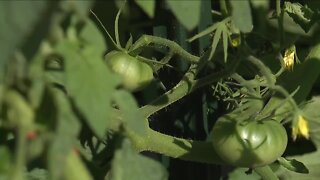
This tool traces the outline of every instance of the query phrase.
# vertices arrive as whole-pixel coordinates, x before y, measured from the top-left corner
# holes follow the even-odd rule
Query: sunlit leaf
[[[92,46],[96,47],[98,55],[99,54],[103,54],[107,49],[103,34],[102,34],[94,23],[89,19],[88,18],[83,29],[81,30],[80,35],[80,36],[86,45]]]
[[[301,4],[297,3],[285,2],[284,7],[286,8],[284,9],[295,22],[300,25],[300,27],[304,29],[305,32],[308,32],[318,18],[317,19],[316,15],[311,9],[306,6],[302,6]]]
[[[209,59],[213,59],[212,58],[215,52],[217,46],[221,37],[222,31],[222,29],[220,28],[218,28],[215,33],[214,36],[211,46],[210,55],[209,54]]]
[[[251,9],[250,5],[249,0],[230,0],[230,2],[232,9],[232,19],[234,23],[242,32],[246,33],[251,32],[251,31],[253,28],[253,24],[252,20]]]
[[[291,171],[295,171],[293,172],[308,174],[309,172],[309,171],[304,165],[304,164],[294,159],[288,159],[281,157],[279,159],[278,157],[278,162],[284,167]]]
[[[191,30],[195,28],[199,22],[200,18],[200,9],[201,1],[199,0],[191,0],[193,1],[187,0],[178,0],[180,1],[174,0],[167,0],[167,2],[173,13],[182,25],[183,25],[189,30]]]
[[[121,81],[112,74],[103,61],[102,56],[95,48],[94,46],[80,50],[79,46],[76,44],[67,41],[61,44],[56,50],[64,57],[65,63],[65,68],[66,88],[68,93],[74,100],[77,107],[83,114],[89,125],[92,129],[99,137],[103,137],[109,125],[108,118],[111,106],[110,105],[112,92],[119,83]]]
[[[159,163],[152,159],[142,156],[135,152],[132,148],[129,140],[123,140],[122,148],[116,151],[114,158],[112,162],[111,175],[111,180],[125,180],[123,179],[138,180],[144,179],[153,180],[166,180],[168,177],[167,173],[164,167]],[[130,165],[130,168],[127,166]]]
[[[121,90],[114,92],[114,97],[115,101],[119,107],[120,110],[123,115],[125,123],[133,130],[143,136],[146,135],[146,131],[145,120],[140,112],[139,110],[138,112],[138,106],[135,100],[132,96],[131,94],[126,91],[122,90]]]
[[[54,100],[56,111],[55,109],[57,115],[55,133],[52,144],[50,146],[48,157],[49,161],[48,162],[49,172],[53,180],[54,179],[60,179],[65,166],[67,155],[73,148],[77,137],[80,130],[80,126],[79,122],[73,112],[67,98],[62,91],[53,89],[51,89],[52,97]]]
[[[316,96],[312,98],[309,103],[308,102],[304,108],[303,107],[303,112],[306,118],[309,120],[310,136],[311,141],[318,147],[316,148],[320,148],[320,134],[318,133],[320,130],[320,110],[319,112],[320,106],[320,97],[318,96]]]
[[[81,159],[81,157],[75,151],[71,151],[65,156],[67,156],[66,161],[64,172],[64,178],[62,179],[69,180],[91,180],[93,179],[91,175],[85,165]]]
[[[142,9],[150,18],[153,18],[155,13],[154,14],[155,10],[155,4],[156,4],[155,0],[135,0],[135,1]]]

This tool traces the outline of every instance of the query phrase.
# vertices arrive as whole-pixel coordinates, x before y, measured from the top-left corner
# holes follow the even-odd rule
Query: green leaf
[[[64,180],[91,180],[93,179],[91,175],[85,165],[82,161],[80,157],[75,151],[68,152],[67,157],[64,172]]]
[[[135,1],[142,9],[150,18],[153,18],[154,17],[155,7],[155,0],[135,0]]]
[[[253,30],[253,25],[251,11],[249,0],[230,0],[230,2],[232,9],[232,19],[234,23],[242,32],[247,33],[251,32],[252,28]]]
[[[285,168],[281,168],[276,172],[281,180],[302,180],[300,179],[308,180],[315,180],[319,178],[320,176],[320,170],[319,172],[320,166],[320,161],[319,163],[320,155],[320,151],[318,150],[315,152],[309,153],[301,155],[287,157],[285,158],[291,159],[295,159],[298,161],[303,162],[304,166],[309,170],[309,173],[308,174],[304,174],[298,173],[288,170]]]
[[[223,39],[223,43],[224,57],[224,62],[227,62],[228,50],[228,37],[229,37],[227,28],[225,27],[223,30],[222,35]]]
[[[62,91],[54,89],[50,89],[53,97],[56,110],[57,117],[55,131],[55,135],[49,149],[48,156],[49,161],[48,162],[49,173],[50,173],[52,179],[61,179],[61,175],[65,167],[67,155],[74,148],[76,139],[80,130],[80,125],[76,117],[73,112],[69,103],[66,95]]]
[[[313,86],[320,74],[319,67],[320,69],[320,44],[316,44],[318,45],[313,46],[305,60],[301,63],[294,66],[294,70],[290,72],[286,72],[281,75],[277,80],[278,83],[286,89],[290,93],[294,92],[299,86],[299,90],[293,97],[297,104],[303,102],[309,95],[311,91]],[[266,115],[270,114],[274,107],[281,105],[276,111],[276,114],[280,114],[280,115],[274,118],[280,121],[284,119],[285,114],[281,115],[281,113],[287,112],[287,111],[292,109],[289,103],[283,104],[283,98],[277,96],[273,96],[266,105],[262,113]],[[306,72],[313,72],[311,73],[304,73]]]
[[[81,31],[79,37],[84,41],[85,45],[97,47],[97,53],[100,54],[104,53],[107,49],[103,34],[98,29],[93,21],[89,19],[86,19],[86,23],[84,27]]]
[[[57,48],[57,51],[64,57],[65,63],[65,68],[66,88],[68,93],[73,99],[76,106],[84,116],[88,124],[99,137],[103,137],[109,125],[108,119],[111,108],[111,96],[113,91],[120,81],[118,77],[111,73],[107,66],[103,61],[102,55],[99,52],[94,46],[86,47],[80,50],[79,45],[66,41],[60,44]]]
[[[111,176],[110,180],[122,180],[126,179],[135,180],[140,180],[144,179],[149,180],[165,180],[169,177],[164,167],[159,163],[152,159],[143,156],[138,154],[132,149],[131,144],[129,140],[125,139],[122,144],[122,148],[116,151],[114,158],[112,161]]]
[[[3,79],[3,69],[8,61],[12,58],[14,52],[18,50],[23,44],[28,37],[34,30],[35,25],[40,21],[50,4],[49,2],[45,1],[0,1],[0,40],[1,38],[0,45],[1,52],[0,55],[0,83]],[[45,20],[48,21],[48,18]]]
[[[312,98],[309,103],[307,103],[305,107],[303,109],[303,115],[304,115],[306,120],[308,121],[310,130],[310,137],[312,142],[316,145],[317,149],[320,149],[320,134],[318,133],[320,130],[320,110],[319,112],[320,106],[320,96],[316,96]]]
[[[302,29],[307,33],[319,17],[315,16],[316,15],[311,9],[306,6],[302,6],[301,4],[297,3],[285,2],[284,7],[285,12],[287,12],[292,19],[298,24],[299,24]]]
[[[146,135],[146,131],[145,120],[142,115],[138,110],[138,106],[135,100],[131,94],[126,91],[122,90],[121,90],[114,92],[114,98],[116,103],[119,107],[122,115],[127,126],[133,130],[137,133],[138,133],[142,136]]]
[[[209,58],[209,60],[212,59],[212,58],[214,54],[219,41],[221,37],[222,32],[222,28],[218,28],[222,26],[221,25],[220,23],[214,35],[213,41],[212,41],[210,53]]]
[[[126,44],[125,49],[128,50],[130,49],[133,43],[133,38],[131,34],[130,33],[130,38],[128,40]]]
[[[221,22],[218,22],[214,24],[204,30],[197,34],[187,40],[189,42],[195,41],[194,40],[206,35],[213,32],[215,30],[219,27],[220,23]]]
[[[199,22],[200,18],[200,9],[201,1],[199,0],[191,0],[193,1],[187,0],[178,0],[180,1],[174,0],[167,0],[167,2],[173,13],[182,25],[183,25],[189,30],[191,30],[195,28]]]
[[[289,160],[285,158],[281,157],[279,159],[278,157],[278,161],[282,166],[291,171],[295,171],[293,172],[308,174],[309,172],[309,171],[303,163],[298,161],[294,159],[291,159]]]

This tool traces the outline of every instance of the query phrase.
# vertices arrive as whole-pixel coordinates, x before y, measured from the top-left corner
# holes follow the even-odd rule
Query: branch
[[[279,179],[273,172],[270,167],[271,166],[266,165],[268,166],[258,167],[253,170],[258,174],[260,175],[263,180],[279,180]]]
[[[148,35],[143,35],[135,42],[129,50],[129,53],[135,55],[139,54],[142,48],[155,44],[159,45],[161,47],[169,47],[172,52],[179,55],[180,56],[184,59],[192,63],[198,63],[200,58],[191,54],[178,45],[176,42],[164,38]]]
[[[159,153],[173,158],[177,158],[189,161],[205,163],[214,164],[225,164],[221,159],[216,153],[211,142],[201,141],[196,141],[179,138],[163,134],[155,131],[151,129],[149,129],[146,137],[142,137],[138,135],[132,131],[127,131],[129,137],[137,151],[141,152],[144,151],[149,151]]]
[[[194,80],[193,81],[194,74],[192,73],[196,73],[194,69],[191,68],[186,74],[183,78],[176,86],[159,97],[149,104],[144,106],[139,109],[146,118],[158,111],[170,105],[179,100],[185,96],[198,89],[218,81],[223,78],[225,78],[231,75],[234,71],[240,62],[241,61],[237,60],[227,68],[219,72],[216,72],[208,75],[200,79]]]

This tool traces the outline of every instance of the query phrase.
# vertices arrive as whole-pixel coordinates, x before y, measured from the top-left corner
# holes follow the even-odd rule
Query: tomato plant
[[[236,180],[249,179],[285,180],[298,179],[319,179],[320,156],[320,117],[319,110],[320,50],[319,31],[320,4],[316,1],[260,0],[149,0],[91,1],[0,1],[0,38],[0,179],[20,180],[24,179],[81,180],[103,179],[108,180],[132,180],[199,179],[203,180],[222,179]]]
[[[279,157],[283,154],[286,148],[288,139],[286,131],[282,125],[278,122],[274,120],[252,121],[246,121],[238,122],[234,120],[222,119],[217,121],[212,130],[213,136],[212,140],[214,148],[220,157],[227,162],[235,166],[246,167],[252,168],[269,164],[275,161]]]
[[[105,59],[107,63],[115,73],[119,74],[123,79],[122,85],[127,89],[131,91],[135,91],[140,90],[145,87],[152,81],[153,77],[153,72],[151,67],[147,64],[143,62],[138,60],[137,58],[133,57],[128,54],[124,52],[116,51],[110,51],[105,57]]]

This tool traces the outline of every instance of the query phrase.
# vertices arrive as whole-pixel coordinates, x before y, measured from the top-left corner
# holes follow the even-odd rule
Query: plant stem
[[[224,164],[220,157],[216,154],[211,142],[201,141],[196,141],[179,138],[160,133],[153,130],[149,129],[146,137],[142,137],[138,135],[133,132],[129,132],[129,136],[135,148],[140,152],[145,151],[149,151],[159,153],[170,157],[183,159],[184,160],[204,163],[217,164]]]
[[[184,59],[192,63],[198,63],[200,58],[191,54],[178,45],[176,42],[164,38],[153,36],[147,35],[143,35],[137,40],[129,50],[129,52],[131,55],[135,55],[139,54],[142,48],[146,46],[150,46],[152,44],[156,44],[160,46],[162,48],[169,47],[172,52],[179,55]]]
[[[25,140],[26,134],[26,130],[22,127],[18,127],[18,130],[16,140],[16,144],[15,163],[12,174],[12,180],[20,180],[24,179],[23,177],[25,162],[26,164],[25,156],[26,138]]]
[[[175,87],[156,99],[152,102],[151,103],[140,108],[140,110],[144,116],[144,117],[148,117],[158,111],[168,106],[194,91],[195,90],[202,87],[217,81],[223,78],[227,77],[232,74],[235,67],[231,67],[219,72],[213,73],[200,79],[196,80],[193,80],[187,73],[186,75]],[[239,62],[238,60],[233,66],[237,66]]]
[[[276,12],[278,20],[279,32],[280,45],[280,49],[282,48],[284,40],[283,21],[283,15],[284,15],[282,10],[281,9],[281,0],[276,0]]]
[[[253,170],[258,174],[259,174],[262,179],[265,180],[279,180],[279,179],[273,172],[269,166],[267,165],[268,166],[258,167]]]
[[[223,16],[226,17],[228,16],[228,11],[226,3],[226,0],[219,0],[220,5],[220,9]]]

